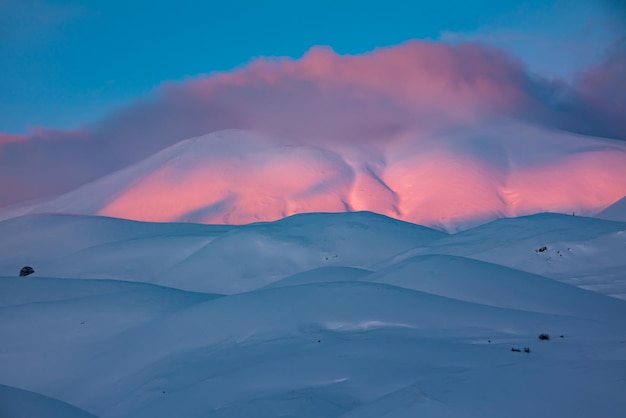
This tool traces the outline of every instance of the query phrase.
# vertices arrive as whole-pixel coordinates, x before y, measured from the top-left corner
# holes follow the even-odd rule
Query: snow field
[[[260,417],[277,416],[310,417],[502,416],[520,417],[587,416],[621,417],[626,409],[626,333],[623,326],[626,304],[623,300],[567,284],[568,273],[583,266],[606,282],[623,271],[619,259],[608,265],[578,248],[596,248],[596,253],[617,253],[624,224],[572,216],[548,214],[502,220],[453,235],[369,213],[295,215],[277,222],[235,226],[142,223],[100,217],[33,215],[0,222],[0,247],[5,253],[0,263],[0,385],[0,411],[26,411],[23,400],[53,416],[146,417]],[[535,272],[558,247],[562,242],[575,249],[562,262],[557,280]],[[36,273],[25,278],[15,277],[22,264],[33,265]],[[539,341],[539,333],[550,333],[550,341]]]

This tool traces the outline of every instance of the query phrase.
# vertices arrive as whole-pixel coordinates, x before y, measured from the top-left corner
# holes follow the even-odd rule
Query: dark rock
[[[33,268],[29,266],[26,266],[22,267],[19,273],[20,278],[21,277],[24,277],[34,273],[35,272]]]

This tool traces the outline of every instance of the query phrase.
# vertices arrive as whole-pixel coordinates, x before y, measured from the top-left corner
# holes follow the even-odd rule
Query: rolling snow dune
[[[452,298],[498,307],[505,307],[523,310],[593,318],[597,314],[615,317],[624,309],[623,303],[601,297],[573,286],[566,285],[542,276],[494,264],[457,256],[443,255],[424,255],[407,259],[380,270],[372,274],[360,277],[361,280],[390,284]],[[597,299],[597,303],[605,303],[605,309],[600,312],[595,311],[593,299]]]
[[[81,410],[64,402],[35,393],[3,385],[0,384],[0,413],[3,417],[12,418],[31,418],[35,417],[56,418],[97,418],[96,416]]]
[[[22,280],[12,277],[3,277],[4,280],[0,282],[0,286],[3,290],[0,294],[0,308],[37,303],[41,304],[49,302],[65,302],[73,300],[85,300],[92,296],[115,295],[119,296],[123,293],[149,295],[152,299],[157,300],[163,292],[167,291],[169,296],[179,295],[183,304],[204,301],[221,295],[202,293],[193,293],[171,288],[165,288],[144,283],[112,280],[82,279],[73,279],[71,286],[63,286],[68,283],[66,279],[46,277],[31,277],[27,280]],[[20,292],[11,292],[12,286],[17,286]],[[9,286],[9,289],[4,289],[4,286]]]
[[[0,221],[0,386],[0,412],[16,410],[41,416],[93,416],[113,418],[300,416],[304,418],[441,416],[578,417],[596,416],[621,418],[625,413],[626,301],[607,296],[626,291],[623,279],[624,223],[568,215],[544,214],[499,220],[453,235],[368,212],[298,214],[278,221],[237,226],[190,224],[148,223],[94,216],[32,215]],[[35,267],[34,275],[15,277],[24,263]],[[538,340],[539,333],[549,333],[549,341]],[[587,271],[586,281],[576,282]],[[611,287],[592,287],[597,282]]]
[[[59,260],[77,252],[107,244],[162,237],[182,237],[197,245],[203,245],[208,239],[230,230],[228,226],[214,226],[191,224],[152,224],[101,217],[67,216],[63,215],[32,215],[8,220],[0,223],[0,233],[5,239],[0,240],[0,248],[4,265],[34,262],[43,263]],[[13,274],[14,270],[2,270],[2,274]],[[154,257],[154,261],[158,261],[158,257]]]
[[[273,282],[265,288],[271,288],[300,285],[311,283],[336,282],[339,281],[355,281],[369,275],[373,271],[358,268],[341,266],[332,266],[328,267],[322,267],[295,274]]]
[[[576,216],[557,214],[540,214],[524,217],[498,220],[439,240],[427,248],[417,248],[392,258],[388,263],[394,263],[413,256],[435,253],[462,256],[505,266],[552,278],[570,284],[620,298],[626,298],[626,260],[623,256],[626,245],[626,223]]]
[[[70,402],[100,416],[124,417],[187,416],[278,416],[285,413],[300,416],[337,416],[350,410],[385,401],[389,394],[413,384],[426,394],[425,411],[437,405],[444,408],[482,408],[493,399],[501,399],[490,410],[520,417],[533,411],[528,399],[497,395],[498,389],[527,374],[534,379],[528,382],[546,390],[546,382],[563,384],[563,375],[578,382],[576,396],[558,408],[575,416],[592,409],[620,411],[624,405],[617,393],[625,387],[615,381],[598,400],[592,387],[603,386],[606,378],[615,379],[620,347],[622,311],[609,323],[475,304],[382,284],[346,282],[292,286],[228,296],[190,305],[166,314],[161,306],[165,300],[138,299],[132,304],[122,295],[88,299],[80,303],[27,304],[2,309],[0,329],[13,343],[2,342],[2,374],[4,381]],[[450,397],[447,386],[456,391],[467,377],[481,384],[463,396]],[[541,331],[566,334],[566,339],[537,344],[536,334]],[[532,346],[534,356],[510,352],[511,347]],[[3,288],[14,293],[21,280],[15,279]],[[147,316],[137,323],[135,302]],[[394,403],[399,415],[407,413],[406,404]],[[593,309],[604,311],[603,299],[592,302]],[[546,394],[536,390],[529,399],[539,401]],[[586,364],[596,372],[590,373],[571,365]],[[72,287],[76,281],[56,281],[57,286]],[[439,381],[441,372],[451,375],[445,386]],[[24,339],[24,329],[31,337]]]
[[[64,213],[108,216],[145,221],[235,224],[276,220],[296,213],[319,212],[372,211],[406,221],[453,231],[460,230],[506,216],[517,216],[548,211],[565,213],[594,214],[626,195],[626,146],[623,142],[559,132],[508,121],[497,123],[490,129],[472,127],[458,128],[433,136],[420,132],[399,134],[383,144],[366,143],[349,145],[327,141],[315,145],[295,139],[284,139],[247,131],[233,130],[218,132],[180,142],[142,161],[59,197],[23,209],[7,208],[0,217],[5,218],[27,213]]]
[[[0,241],[0,275],[15,275],[23,265],[30,265],[47,276],[74,278],[120,279],[153,283],[187,290],[214,293],[234,293],[258,288],[286,276],[322,266],[343,265],[364,268],[402,251],[428,244],[448,234],[370,213],[352,213],[348,221],[340,214],[301,214],[270,224],[261,223],[239,226],[218,226],[191,224],[152,224],[108,218],[59,215],[32,215],[0,222],[0,236],[12,238]]]

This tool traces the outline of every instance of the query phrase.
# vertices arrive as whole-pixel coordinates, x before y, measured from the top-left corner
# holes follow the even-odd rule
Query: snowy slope
[[[445,255],[428,255],[414,257],[403,261],[365,277],[364,280],[390,284],[461,300],[493,306],[532,311],[592,318],[601,313],[593,310],[589,302],[595,298],[598,302],[608,304],[602,312],[614,312],[608,306],[616,306],[618,312],[622,304],[586,292],[576,287],[566,285],[545,277],[498,265],[462,257]]]
[[[594,216],[601,219],[603,219],[624,222],[626,222],[626,196],[621,199],[605,209]]]
[[[618,416],[625,406],[621,394],[626,386],[617,380],[625,349],[619,342],[625,337],[620,322],[626,312],[623,302],[612,320],[601,322],[474,304],[386,285],[344,282],[284,287],[219,298],[163,314],[163,300],[139,302],[148,320],[137,322],[132,314],[137,308],[123,300],[90,298],[83,303],[28,304],[3,308],[0,329],[10,339],[2,343],[2,376],[6,382],[62,399],[101,416],[153,417],[178,415],[189,416],[335,416],[388,401],[389,394],[413,385],[423,393],[422,412],[437,407],[447,410],[491,410],[495,415],[524,416],[531,412],[550,386],[561,387],[566,384],[576,393],[553,391],[559,410],[569,416],[583,416],[593,411],[605,412],[601,416]],[[520,386],[522,397],[503,389],[519,379],[526,380],[531,389]],[[540,332],[550,332],[557,340],[540,343],[535,336]],[[397,417],[407,413],[406,404],[393,402]],[[605,311],[604,300],[594,301],[587,301],[594,310]],[[531,346],[532,353],[512,353],[509,348]],[[20,280],[12,280],[2,291],[14,291]],[[556,410],[548,404],[545,412]],[[467,378],[476,386],[467,387]],[[442,382],[442,371],[449,377]],[[48,363],[40,359],[55,359]]]
[[[0,407],[20,405],[16,400],[29,396],[53,398],[100,417],[351,417],[464,416],[555,417],[622,417],[626,411],[626,329],[626,301],[606,296],[606,287],[588,291],[572,285],[581,271],[596,272],[596,277],[619,288],[623,261],[609,261],[597,254],[615,255],[624,248],[621,234],[626,224],[577,216],[549,214],[500,220],[453,235],[369,213],[312,214],[292,216],[275,222],[239,226],[149,223],[90,216],[32,215],[0,222],[0,359],[0,384],[26,391],[3,404],[3,394],[16,389],[0,387]],[[25,278],[15,277],[23,264],[31,264],[37,272]],[[32,403],[53,412],[62,407],[33,399]],[[561,245],[570,245],[572,252],[559,256]],[[550,341],[539,341],[539,333],[550,333]],[[559,280],[536,273],[542,268]]]
[[[96,416],[88,413],[66,403],[35,393],[3,385],[0,384],[0,416],[10,418],[31,418],[35,417],[56,418],[96,418]]]
[[[626,298],[626,260],[623,256],[626,246],[626,223],[576,216],[556,214],[539,214],[531,216],[498,220],[457,234],[451,235],[427,248],[417,248],[392,258],[389,264],[418,255],[435,253],[462,256],[502,265],[552,278],[573,285],[617,297]]]
[[[276,220],[292,214],[310,212],[371,211],[415,223],[455,231],[506,216],[516,216],[548,211],[566,213],[593,214],[626,195],[626,146],[623,142],[571,134],[510,122],[503,122],[488,129],[464,128],[433,136],[418,132],[399,135],[381,144],[364,142],[349,144],[327,140],[311,143],[236,130],[218,132],[180,142],[143,161],[59,197],[34,206],[0,211],[0,219],[24,213],[62,213],[100,215],[147,221],[234,224]]]
[[[427,244],[448,234],[370,213],[352,213],[348,221],[340,214],[309,214],[297,215],[274,223],[233,226],[186,224],[152,224],[108,218],[59,215],[33,215],[0,222],[0,247],[0,275],[15,275],[23,265],[31,265],[38,273],[46,276],[132,280],[159,284],[188,290],[215,293],[231,293],[255,289],[286,276],[322,266],[342,265],[365,268],[399,252]]]

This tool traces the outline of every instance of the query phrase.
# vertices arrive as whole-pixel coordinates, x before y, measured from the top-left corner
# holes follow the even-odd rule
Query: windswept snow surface
[[[0,416],[10,418],[31,418],[35,417],[48,418],[98,418],[93,415],[60,401],[38,394],[3,385],[0,385]]]
[[[567,215],[545,214],[500,220],[453,235],[371,213],[316,213],[292,216],[278,221],[237,226],[219,225],[146,223],[94,216],[34,215],[0,221],[0,416],[141,417],[436,417],[623,417],[626,413],[626,301],[619,298],[626,294],[625,223]],[[36,273],[23,279],[16,275],[23,265],[31,265]],[[539,341],[539,333],[549,333],[550,341]]]
[[[626,222],[626,196],[621,199],[597,214],[596,215],[597,218],[616,221]]]
[[[107,216],[145,221],[235,224],[277,220],[296,213],[370,211],[407,221],[455,232],[496,219],[549,211],[583,215],[595,214],[626,195],[626,142],[578,135],[503,120],[488,129],[468,126],[453,128],[443,133],[407,132],[393,136],[379,143],[366,141],[351,143],[324,138],[314,143],[238,130],[221,131],[182,141],[142,161],[59,197],[42,202],[0,210],[0,220],[26,213],[63,213]]]

